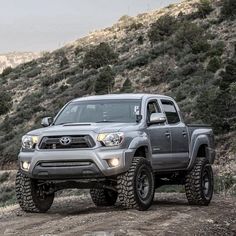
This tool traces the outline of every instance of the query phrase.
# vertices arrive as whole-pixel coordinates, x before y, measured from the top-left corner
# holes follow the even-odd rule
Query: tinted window
[[[174,124],[180,122],[180,119],[174,104],[172,101],[162,100],[162,105],[167,118],[168,123],[170,124]]]
[[[150,101],[147,106],[147,120],[150,121],[150,117],[152,113],[160,113],[160,109],[156,101]]]
[[[96,101],[74,102],[68,104],[56,120],[55,125],[66,123],[81,123],[90,122],[88,123],[95,122],[120,122],[129,123],[136,122],[136,116],[140,114],[141,100],[100,100]]]

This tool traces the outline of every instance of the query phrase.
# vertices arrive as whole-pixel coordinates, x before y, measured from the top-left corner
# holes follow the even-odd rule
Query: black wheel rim
[[[144,200],[145,199],[148,197],[150,190],[150,186],[149,177],[146,170],[145,169],[141,169],[137,177],[137,191],[140,198]]]
[[[211,188],[212,182],[211,184],[212,179],[211,181],[211,176],[209,170],[206,168],[203,173],[202,180],[202,191],[206,199],[210,198],[211,196]]]

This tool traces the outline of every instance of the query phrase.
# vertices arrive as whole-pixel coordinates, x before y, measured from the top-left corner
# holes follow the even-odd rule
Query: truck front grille
[[[53,136],[43,137],[39,145],[39,149],[64,149],[83,148],[91,148],[95,146],[95,143],[91,136],[87,135],[76,135],[71,136]],[[63,143],[63,137],[65,141]]]

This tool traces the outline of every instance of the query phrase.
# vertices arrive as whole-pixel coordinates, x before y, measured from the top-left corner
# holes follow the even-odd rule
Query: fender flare
[[[187,168],[187,170],[192,169],[196,160],[199,149],[202,145],[205,145],[206,147],[206,157],[209,161],[209,151],[208,147],[210,146],[208,137],[206,137],[208,136],[203,134],[198,136],[197,136],[192,146],[191,148],[190,146],[190,160],[189,164]]]
[[[151,163],[152,159],[151,150],[152,150],[151,148],[151,144],[149,139],[148,138],[146,134],[145,135],[139,136],[134,138],[131,142],[129,146],[129,149],[132,149],[136,151],[138,148],[145,147],[147,148],[147,158]]]

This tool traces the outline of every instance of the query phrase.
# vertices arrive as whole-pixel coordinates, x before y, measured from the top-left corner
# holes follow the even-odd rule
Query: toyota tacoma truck
[[[213,130],[207,125],[189,125],[185,124],[178,106],[172,97],[152,94],[116,94],[107,95],[93,96],[75,99],[66,104],[54,118],[48,117],[42,119],[42,128],[31,131],[22,137],[22,147],[18,156],[19,168],[16,179],[16,194],[19,205],[25,212],[46,212],[52,205],[55,193],[60,190],[72,188],[89,189],[92,200],[96,206],[113,206],[119,198],[120,205],[126,208],[132,208],[140,210],[146,210],[152,205],[155,189],[163,185],[185,185],[185,190],[188,202],[193,205],[208,205],[212,199],[213,191],[213,175],[212,166],[215,156]]]

